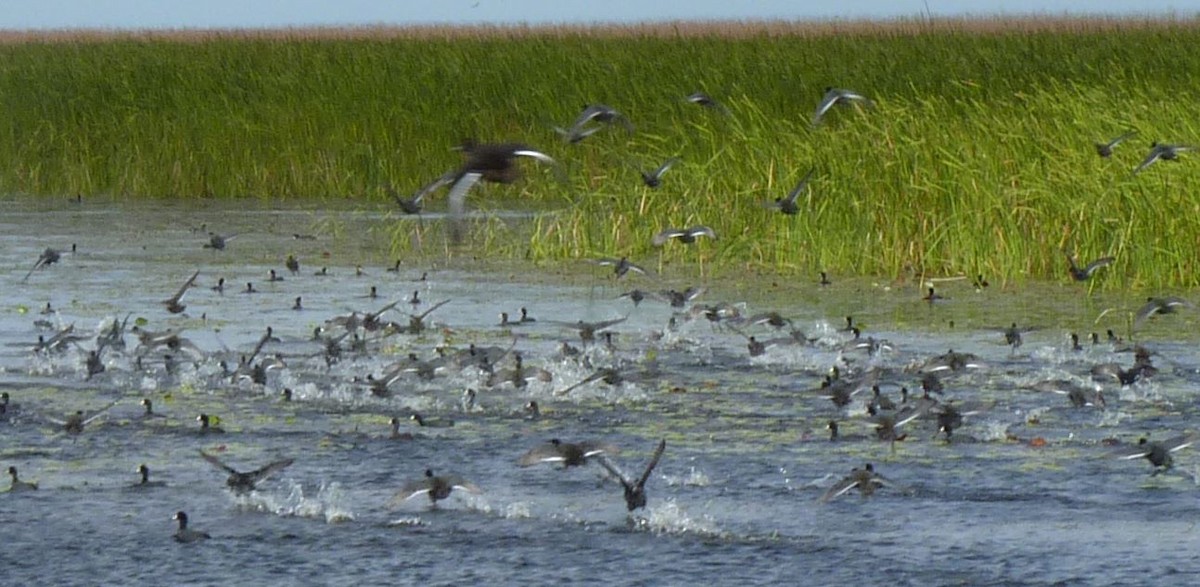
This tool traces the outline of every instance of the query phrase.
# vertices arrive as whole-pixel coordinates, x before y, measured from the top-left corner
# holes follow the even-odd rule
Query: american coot
[[[662,246],[672,239],[678,239],[681,243],[688,244],[693,244],[701,235],[717,241],[717,236],[712,228],[702,225],[698,225],[687,228],[668,228],[655,235],[652,240],[652,244],[657,247]]]
[[[653,171],[642,171],[641,174],[644,185],[650,188],[656,188],[660,186],[663,174],[679,161],[679,157],[671,157]]]
[[[130,487],[134,489],[144,489],[165,487],[166,483],[162,481],[151,481],[149,478],[149,468],[144,464],[140,464],[137,470],[141,479]]]
[[[1110,256],[1102,257],[1092,261],[1081,267],[1078,265],[1074,256],[1064,250],[1064,254],[1069,264],[1068,271],[1073,280],[1078,281],[1085,281],[1092,277],[1097,270],[1113,263],[1116,259]]]
[[[35,482],[27,482],[19,480],[18,476],[18,472],[15,466],[8,466],[8,472],[11,478],[10,492],[17,492],[34,491],[38,489],[38,484]]]
[[[818,126],[829,109],[836,105],[848,105],[854,102],[860,102],[869,106],[873,105],[873,102],[862,95],[850,90],[830,87],[826,87],[824,96],[815,111],[812,123],[814,127]]]
[[[186,309],[186,305],[181,303],[187,291],[194,283],[200,271],[196,270],[184,283],[171,298],[162,301],[169,313],[176,314],[181,313]]]
[[[562,463],[563,468],[585,465],[590,457],[605,454],[618,454],[620,449],[610,444],[591,441],[586,441],[578,443],[567,443],[555,438],[530,450],[519,459],[518,464],[523,467],[531,466],[541,463]]]
[[[436,507],[437,501],[446,499],[455,489],[475,494],[483,493],[479,487],[459,476],[453,475],[435,476],[431,469],[426,469],[424,478],[406,483],[394,497],[390,503],[393,507],[402,502],[422,494],[428,494],[432,507]]]
[[[804,192],[810,179],[815,171],[815,167],[810,169],[794,188],[784,197],[778,198],[766,205],[770,208],[775,209],[786,215],[796,215],[799,211],[799,207],[796,203],[799,195]],[[824,272],[822,272],[822,280],[826,282]]]
[[[199,455],[215,467],[229,473],[225,484],[238,494],[244,494],[255,490],[258,484],[275,473],[284,469],[293,463],[294,459],[289,458],[273,462],[249,472],[240,472],[225,464],[214,456],[208,454],[201,450]]]
[[[1111,456],[1124,460],[1140,458],[1146,458],[1154,467],[1152,474],[1153,476],[1171,469],[1173,465],[1172,453],[1192,445],[1196,440],[1196,435],[1188,434],[1171,438],[1162,442],[1151,442],[1146,437],[1141,438],[1136,446],[1116,451]]]
[[[171,518],[178,521],[178,528],[173,537],[177,542],[184,543],[190,543],[212,538],[208,533],[191,529],[188,528],[188,516],[184,511],[179,511]]]
[[[602,456],[599,459],[600,464],[618,479],[624,489],[624,497],[629,511],[645,507],[646,503],[645,485],[652,472],[657,465],[665,449],[665,439],[661,439],[650,460],[640,476],[634,481],[627,479],[615,466]]]
[[[1179,153],[1196,149],[1195,147],[1184,145],[1173,145],[1161,144],[1156,142],[1151,144],[1151,151],[1146,157],[1133,171],[1133,175],[1135,175],[1160,159],[1166,161],[1172,161],[1177,160]]]
[[[1111,156],[1114,148],[1122,142],[1136,135],[1137,131],[1129,131],[1105,143],[1095,143],[1096,150],[1099,156],[1103,158],[1107,158]]]
[[[820,502],[827,502],[856,488],[864,498],[873,494],[875,490],[890,484],[888,480],[876,473],[872,464],[867,463],[863,469],[856,468],[852,469],[849,475],[845,477],[833,486],[820,498]]]

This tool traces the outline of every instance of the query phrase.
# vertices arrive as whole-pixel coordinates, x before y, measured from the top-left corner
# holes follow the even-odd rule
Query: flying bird
[[[1155,142],[1151,146],[1151,151],[1146,157],[1133,171],[1133,175],[1135,175],[1160,159],[1166,161],[1176,161],[1180,152],[1195,150],[1195,147],[1184,145],[1168,145]]]
[[[824,115],[835,105],[848,105],[855,102],[861,102],[868,106],[873,106],[873,102],[864,96],[851,90],[829,87],[827,87],[825,93],[814,114],[812,124],[815,127],[819,125]]]
[[[657,247],[663,245],[672,239],[678,239],[681,243],[688,244],[694,243],[698,238],[702,236],[717,240],[717,236],[713,230],[709,227],[701,225],[685,228],[686,229],[670,228],[666,229],[655,235],[652,240],[652,244]]]
[[[619,480],[624,489],[624,496],[628,511],[646,507],[646,501],[645,485],[651,474],[658,463],[665,449],[665,439],[661,439],[650,460],[640,476],[635,480],[627,479],[618,468],[602,456],[599,460],[600,464]]]
[[[187,291],[194,283],[200,271],[196,270],[171,298],[162,301],[168,312],[175,314],[181,313],[186,309],[186,305],[181,303],[183,298]]]
[[[274,474],[293,464],[294,459],[289,458],[275,461],[257,469],[247,472],[240,472],[224,463],[216,457],[201,450],[199,455],[215,467],[227,473],[226,485],[238,494],[244,494],[255,490],[258,484]]]
[[[1137,131],[1129,131],[1113,139],[1106,143],[1095,143],[1095,147],[1098,155],[1103,158],[1107,158],[1111,156],[1114,148],[1122,142],[1136,135]]]
[[[779,210],[782,213],[788,215],[795,215],[800,211],[797,202],[798,196],[803,193],[807,185],[815,170],[815,167],[808,171],[795,187],[784,197],[778,198],[767,204],[768,207]]]

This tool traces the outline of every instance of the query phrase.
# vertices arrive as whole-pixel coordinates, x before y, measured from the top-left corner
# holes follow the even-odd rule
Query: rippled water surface
[[[1090,373],[1096,364],[1134,365],[1133,352],[1104,342],[1072,351],[1068,332],[1125,334],[1143,293],[1089,294],[1085,283],[973,288],[968,280],[937,282],[943,300],[928,304],[920,280],[888,283],[835,275],[831,286],[761,275],[705,281],[697,267],[674,264],[660,277],[613,278],[610,270],[581,264],[551,271],[480,262],[407,260],[394,272],[385,237],[396,219],[386,212],[223,202],[188,204],[8,200],[0,220],[0,386],[12,399],[0,423],[0,463],[41,486],[34,492],[0,494],[0,521],[7,538],[0,554],[6,584],[463,584],[599,583],[614,584],[834,584],[846,581],[907,585],[1176,584],[1196,575],[1198,458],[1191,447],[1175,453],[1175,468],[1154,477],[1148,460],[1112,458],[1144,435],[1159,441],[1193,430],[1197,365],[1193,311],[1151,319],[1137,331],[1159,373],[1128,386]],[[980,367],[942,374],[945,392],[934,397],[975,413],[946,441],[932,413],[902,426],[906,439],[893,445],[876,439],[868,383],[840,408],[819,387],[834,365],[848,382],[874,372],[885,396],[899,402],[901,385],[919,395],[928,360],[951,349],[976,355]],[[668,448],[647,483],[648,507],[627,514],[620,486],[599,467],[516,466],[520,455],[550,439],[604,441],[622,450],[610,460],[635,477],[661,438]],[[457,492],[433,510],[423,496],[393,504],[397,490],[429,469],[471,480],[483,493]],[[296,461],[248,495],[233,495],[201,449],[244,471],[287,457]],[[785,341],[791,328],[707,320],[702,311],[724,301],[745,317],[773,310],[790,319],[805,341]],[[827,489],[868,461],[890,482],[868,499],[855,492],[822,502]],[[707,290],[684,309],[650,298],[635,307],[621,292],[694,286]],[[1072,407],[1065,396],[1031,388],[1050,379],[1102,391],[1107,406]],[[130,330],[99,353],[104,370],[89,377],[86,359],[103,333],[128,316]],[[377,311],[396,301],[379,319],[400,327],[347,331],[331,319]],[[517,354],[551,380],[490,381],[487,373],[512,371]],[[213,539],[186,545],[172,541],[178,509]],[[270,326],[279,340],[265,343],[250,364],[274,364],[257,383],[249,371],[233,373]],[[847,314],[884,347],[875,355],[854,347],[844,327]],[[379,395],[364,381],[413,364],[410,353],[433,375],[404,372]],[[584,344],[571,323],[622,319],[594,344]],[[176,329],[189,344],[154,348],[138,343],[141,334]],[[76,436],[57,423],[79,409],[89,415],[116,402]],[[184,312],[171,315],[162,304],[197,269]],[[46,247],[67,250],[78,249],[21,281]],[[537,322],[501,328],[497,314],[523,307]],[[1037,327],[1012,349],[998,328],[1014,323]],[[132,489],[139,463],[166,487]],[[616,368],[623,382],[592,381],[567,390],[602,368]],[[209,230],[233,236],[224,250],[205,249]],[[422,333],[408,332],[410,316],[450,300],[426,316]],[[202,435],[196,417],[210,413],[224,433]],[[55,348],[36,348],[70,326],[75,339]],[[750,357],[746,336],[772,342],[761,356]],[[465,358],[470,347],[495,349],[489,363]],[[826,422],[838,420],[844,440],[829,442]],[[392,416],[413,439],[389,439]],[[412,413],[452,427],[417,427]],[[296,274],[283,266],[289,253],[301,262]],[[477,391],[474,406],[463,405],[466,389]],[[144,417],[143,398],[162,417]],[[285,280],[268,282],[270,268]]]

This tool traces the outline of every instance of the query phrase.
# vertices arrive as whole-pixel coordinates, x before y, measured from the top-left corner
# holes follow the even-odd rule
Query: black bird
[[[1111,156],[1114,148],[1123,141],[1136,135],[1137,131],[1130,131],[1119,136],[1106,143],[1095,143],[1096,150],[1099,156],[1103,158],[1107,158]]]
[[[702,91],[698,91],[684,98],[688,102],[706,108],[717,110],[728,115],[729,112],[727,108],[708,94]]]
[[[423,199],[428,196],[443,186],[453,182],[455,174],[451,173],[439,177],[428,184],[422,187],[410,197],[401,196],[393,187],[390,183],[385,185],[384,189],[389,196],[392,197],[402,212],[407,215],[419,214],[423,208]]]
[[[187,291],[194,283],[200,271],[196,270],[171,298],[162,301],[168,312],[175,314],[181,313],[186,309],[186,305],[181,303],[183,298]]]
[[[864,498],[869,497],[877,489],[892,483],[877,473],[872,464],[867,463],[863,469],[853,468],[850,473],[824,493],[819,501],[827,502],[856,488]]]
[[[1168,145],[1155,142],[1151,146],[1151,151],[1143,161],[1133,170],[1133,174],[1135,175],[1160,159],[1166,161],[1177,161],[1179,153],[1196,149],[1195,147],[1184,145]]]
[[[1064,254],[1069,264],[1068,272],[1074,281],[1085,281],[1092,277],[1097,270],[1113,263],[1116,259],[1110,256],[1102,257],[1091,262],[1082,267],[1078,266],[1074,256],[1064,251]]]
[[[298,261],[293,254],[289,254],[285,261],[285,266],[289,271],[293,275],[297,275],[300,269],[300,265]]]
[[[10,493],[33,491],[38,490],[38,484],[35,482],[28,482],[19,480],[18,476],[18,472],[15,466],[8,466],[8,472],[11,478]]]
[[[448,427],[453,427],[455,423],[453,420],[432,418],[427,418],[416,412],[413,412],[410,416],[410,420],[411,420],[421,427],[439,428]]]
[[[601,266],[612,266],[614,274],[617,278],[621,278],[631,271],[644,275],[648,272],[642,267],[629,261],[628,258],[623,256],[619,259],[609,258],[608,257],[596,259],[592,262]]]
[[[820,278],[817,285],[825,287],[833,284],[829,279],[825,271],[821,271],[819,274]]]
[[[862,95],[849,90],[830,87],[826,87],[825,93],[814,114],[812,125],[815,127],[819,125],[823,117],[829,109],[836,105],[848,105],[854,102],[861,102],[869,106],[873,105],[873,102]]]
[[[527,467],[541,463],[561,463],[564,469],[574,466],[580,466],[586,464],[591,457],[599,455],[619,454],[619,450],[616,446],[602,442],[588,441],[577,443],[567,443],[555,438],[528,451],[519,459],[518,464],[523,467]]]
[[[777,198],[772,202],[768,204],[768,207],[779,210],[782,213],[788,215],[796,215],[799,211],[799,207],[796,203],[799,195],[803,193],[810,179],[815,171],[815,167],[809,170],[798,183],[785,197]]]
[[[1173,296],[1159,298],[1157,297],[1148,297],[1146,303],[1136,312],[1134,323],[1135,328],[1139,326],[1147,319],[1157,314],[1169,314],[1174,313],[1181,308],[1195,308],[1194,304],[1182,298]]]
[[[452,184],[448,197],[451,222],[451,238],[456,242],[461,241],[465,198],[472,187],[480,181],[500,183],[513,183],[519,176],[519,171],[515,164],[516,157],[528,157],[557,167],[557,162],[548,155],[519,143],[481,144],[468,140],[460,147],[466,157],[465,163],[458,171],[449,173],[440,178],[441,185]]]
[[[660,186],[663,174],[679,161],[679,157],[672,157],[667,160],[655,170],[651,172],[645,171],[640,171],[644,185],[650,188],[656,188]]]
[[[207,414],[201,413],[196,419],[200,424],[199,432],[203,435],[210,434],[218,434],[226,432],[223,428],[211,424],[211,417]]]
[[[225,250],[227,243],[237,237],[238,235],[223,236],[216,233],[210,232],[209,235],[209,242],[204,244],[202,248],[217,250]]]
[[[655,235],[652,240],[652,244],[657,247],[663,245],[671,239],[678,239],[681,243],[688,244],[694,243],[698,238],[702,236],[717,240],[717,236],[711,227],[700,225],[695,226],[683,229],[671,228],[666,229]]]
[[[456,489],[475,494],[483,492],[479,487],[459,476],[455,475],[435,476],[431,469],[426,469],[424,478],[406,483],[393,498],[391,502],[392,507],[402,502],[422,494],[428,494],[432,507],[436,507],[438,501],[448,498],[452,491]]]
[[[249,472],[240,472],[227,465],[214,456],[208,454],[201,450],[199,455],[215,467],[229,473],[225,484],[237,494],[244,494],[255,490],[258,484],[275,473],[284,469],[293,463],[294,459],[289,458],[273,462]]]
[[[646,507],[646,501],[645,485],[652,472],[657,465],[665,449],[665,439],[661,439],[651,458],[640,477],[635,481],[628,480],[611,462],[601,456],[599,463],[620,481],[624,489],[624,496],[628,511]]]
[[[61,258],[61,252],[51,248],[46,248],[39,256],[34,265],[22,280],[22,282],[27,281],[34,271],[40,268],[51,265],[58,262]]]
[[[209,534],[205,532],[194,530],[188,528],[188,516],[184,511],[179,511],[171,518],[178,521],[178,529],[173,536],[174,540],[181,543],[189,543],[212,538]]]
[[[1172,438],[1162,442],[1151,442],[1145,437],[1141,438],[1136,446],[1116,451],[1111,456],[1125,460],[1140,458],[1145,458],[1150,461],[1154,468],[1152,476],[1169,470],[1173,465],[1173,458],[1171,453],[1192,445],[1196,439],[1195,435],[1189,434]]]
[[[140,464],[137,470],[140,476],[140,480],[136,483],[130,486],[132,489],[145,489],[165,487],[166,483],[162,481],[151,481],[149,478],[149,468],[144,464]]]

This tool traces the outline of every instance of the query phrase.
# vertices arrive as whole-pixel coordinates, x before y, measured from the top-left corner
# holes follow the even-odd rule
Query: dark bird
[[[679,161],[679,157],[671,157],[653,171],[640,171],[644,185],[650,188],[656,188],[660,186],[663,174]]]
[[[22,280],[22,282],[26,282],[35,270],[58,262],[61,258],[61,252],[51,248],[46,248],[40,255],[33,266]]]
[[[300,270],[300,265],[298,261],[293,254],[289,254],[285,261],[285,266],[289,271],[293,275],[297,275]]]
[[[646,270],[640,266],[629,261],[627,257],[621,257],[620,259],[608,258],[602,258],[596,259],[592,262],[601,266],[611,266],[616,277],[621,278],[631,271],[641,274],[647,274]]]
[[[31,482],[21,481],[18,477],[18,472],[15,466],[8,466],[8,473],[11,478],[10,492],[14,493],[19,492],[36,491],[39,485],[35,482]]]
[[[644,508],[647,502],[645,490],[645,485],[650,476],[657,465],[665,449],[665,439],[661,439],[650,460],[643,471],[640,477],[633,481],[629,480],[618,468],[603,457],[599,458],[600,464],[619,480],[624,489],[624,496],[628,511],[632,511],[639,508]]]
[[[1136,135],[1137,131],[1130,131],[1119,136],[1106,143],[1095,143],[1096,150],[1099,156],[1103,158],[1107,158],[1111,156],[1114,148],[1123,141]]]
[[[1064,251],[1064,254],[1069,264],[1068,272],[1074,281],[1085,281],[1093,276],[1096,271],[1113,263],[1116,259],[1110,256],[1104,257],[1094,260],[1082,267],[1078,266],[1074,256]]]
[[[652,244],[657,247],[661,246],[672,239],[678,239],[681,243],[688,244],[694,243],[698,238],[702,236],[717,240],[717,236],[711,228],[703,225],[696,226],[684,229],[670,228],[664,230],[653,237]]]
[[[178,521],[178,528],[173,537],[175,541],[182,543],[190,543],[212,538],[208,533],[191,529],[188,528],[188,515],[182,511],[178,511],[171,519]]]
[[[385,185],[385,192],[395,201],[401,212],[407,215],[419,214],[423,208],[423,199],[444,186],[451,184],[457,176],[453,172],[439,177],[422,187],[410,197],[401,196],[390,183]]]
[[[1166,161],[1177,161],[1179,153],[1196,149],[1195,147],[1184,145],[1168,145],[1155,142],[1151,146],[1151,151],[1143,161],[1133,170],[1133,174],[1135,175],[1160,159]]]
[[[136,489],[145,489],[166,487],[166,483],[162,481],[153,481],[149,479],[149,468],[144,464],[140,464],[137,470],[140,476],[140,480],[129,487]]]
[[[796,215],[799,211],[799,207],[797,203],[798,196],[805,190],[810,179],[815,171],[815,167],[807,172],[799,182],[785,197],[777,198],[774,201],[767,204],[768,207],[779,210],[782,213],[788,215]]]
[[[1139,326],[1147,319],[1157,314],[1171,314],[1182,308],[1195,308],[1194,304],[1182,298],[1173,296],[1159,298],[1157,297],[1149,297],[1144,305],[1140,307],[1135,316],[1134,323],[1135,328]]]
[[[573,123],[571,129],[573,130],[581,129],[590,122],[596,122],[604,124],[620,123],[631,134],[635,131],[634,127],[627,117],[612,107],[602,104],[592,104],[590,105],[585,105],[583,110]]]
[[[875,472],[874,466],[868,462],[862,469],[853,468],[850,473],[824,493],[819,501],[827,502],[856,488],[864,498],[869,497],[876,489],[892,484],[887,479]]]
[[[585,465],[591,457],[599,455],[619,454],[619,449],[611,444],[591,441],[586,441],[578,443],[567,443],[555,438],[526,452],[518,461],[519,466],[526,467],[542,463],[561,463],[563,469],[575,466]]]
[[[48,417],[51,422],[62,427],[65,432],[73,436],[81,434],[86,426],[105,414],[110,409],[118,403],[118,401],[113,401],[103,408],[86,417],[83,411],[77,411],[64,420]]]
[[[849,90],[830,87],[826,87],[825,93],[814,114],[812,124],[814,127],[819,125],[823,117],[833,106],[838,105],[846,106],[854,102],[860,102],[868,106],[872,106],[873,102],[862,95]]]
[[[395,506],[402,502],[422,494],[428,494],[432,507],[436,507],[438,501],[448,498],[453,490],[459,490],[474,494],[483,493],[479,487],[459,476],[455,475],[435,476],[431,469],[426,469],[424,478],[406,483],[391,500],[391,506]]]
[[[1111,456],[1124,460],[1140,458],[1146,458],[1154,467],[1152,476],[1169,470],[1173,465],[1173,458],[1171,453],[1192,445],[1196,439],[1196,435],[1189,434],[1172,438],[1162,442],[1151,442],[1145,437],[1141,438],[1136,446],[1115,451]]]
[[[217,233],[209,232],[209,242],[204,244],[203,248],[215,250],[224,250],[228,242],[231,241],[239,235],[235,235],[223,236]]]
[[[721,103],[705,92],[698,91],[684,98],[688,102],[705,108],[717,110],[728,115],[728,109]]]
[[[413,412],[410,416],[410,420],[411,420],[421,427],[440,428],[453,427],[455,423],[454,420],[434,418],[427,418],[416,412]]]
[[[187,291],[194,283],[200,271],[196,270],[171,298],[162,301],[168,312],[175,314],[181,313],[186,309],[186,305],[181,303],[183,298]]]
[[[445,175],[440,179],[441,185],[452,184],[448,195],[451,226],[451,238],[456,242],[461,241],[465,199],[471,188],[480,181],[485,181],[505,184],[514,182],[519,176],[519,170],[514,163],[517,157],[527,157],[558,167],[557,162],[548,155],[520,143],[480,144],[468,140],[460,147],[466,157],[465,163],[459,170]]]
[[[201,413],[196,419],[200,424],[199,432],[203,435],[210,434],[220,434],[225,432],[224,429],[211,423],[211,417],[207,414]]]
[[[238,494],[244,494],[255,490],[258,484],[272,475],[284,469],[293,463],[294,459],[289,458],[273,462],[249,472],[240,472],[227,465],[214,456],[208,454],[201,450],[199,455],[215,467],[227,473],[226,485]]]

